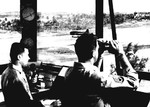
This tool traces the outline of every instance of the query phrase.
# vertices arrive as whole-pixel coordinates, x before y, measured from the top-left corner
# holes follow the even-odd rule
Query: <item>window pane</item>
[[[95,30],[95,1],[93,0],[66,0],[43,0],[38,0],[37,6],[38,14],[39,14],[38,27],[37,47],[38,60],[45,62],[57,64],[62,65],[72,65],[75,60],[76,62],[77,58],[74,51],[74,45],[76,38],[71,35],[70,36],[70,31],[75,30],[84,31],[89,28],[90,32],[94,32]]]
[[[3,0],[2,2],[1,0],[0,7],[0,50],[1,48],[0,55],[0,64],[4,64],[9,63],[10,60],[9,55],[10,47],[13,42],[19,42],[21,38],[21,33],[19,33],[20,31],[20,16],[19,18],[20,12],[19,13],[20,7],[20,0]]]
[[[135,67],[136,70],[140,70],[148,72],[150,71],[150,65],[149,61],[150,55],[148,54],[150,51],[150,46],[149,37],[150,31],[149,33],[150,27],[150,9],[149,5],[148,0],[112,0],[113,2],[114,15],[115,19],[116,32],[117,36],[117,40],[122,43],[125,48],[126,51],[128,44],[132,42],[133,48],[135,49],[129,50],[128,51],[129,53],[133,53],[132,52],[137,55],[139,59],[134,59],[134,63],[132,62]],[[109,9],[108,0],[104,1],[104,14],[105,12],[104,19],[104,38],[108,39],[112,39],[112,32],[110,24],[109,13],[110,15]],[[138,61],[142,61],[140,62],[141,65],[138,64],[139,68],[135,63],[140,63]]]
[[[145,72],[150,72],[150,38],[149,40],[150,32],[150,13],[149,0],[112,0],[113,2],[114,13],[116,30],[117,38],[117,40],[123,44],[125,50],[129,60],[136,71]],[[109,13],[110,15],[108,3],[109,0],[104,0],[104,14],[105,12],[104,19],[104,38],[108,39],[112,39],[112,33],[110,24]],[[150,92],[150,87],[149,89],[150,83],[150,81],[143,80],[140,82],[140,86],[137,91]],[[110,61],[110,58],[114,59],[115,58],[111,56],[105,58],[105,64],[109,66],[107,68],[106,65],[104,69],[111,69],[113,68],[113,66],[111,66],[112,68],[110,68],[110,65],[114,64],[114,60]],[[130,43],[132,44],[127,48]]]

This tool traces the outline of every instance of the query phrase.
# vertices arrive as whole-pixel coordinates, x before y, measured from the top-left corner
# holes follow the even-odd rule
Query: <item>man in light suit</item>
[[[4,97],[5,103],[7,107],[23,107],[21,106],[30,107],[32,106],[37,107],[43,107],[42,103],[39,101],[35,101],[32,96],[29,87],[28,82],[22,67],[27,65],[28,62],[30,58],[29,57],[29,51],[27,47],[21,43],[13,43],[10,50],[10,55],[11,63],[9,65],[2,74],[2,81],[1,79],[2,90]]]

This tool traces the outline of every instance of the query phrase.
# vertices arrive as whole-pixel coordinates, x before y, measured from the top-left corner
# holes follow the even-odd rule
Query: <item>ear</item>
[[[92,53],[92,57],[94,57],[96,54],[96,50],[94,49]]]
[[[17,56],[18,60],[20,60],[22,56],[20,54]]]

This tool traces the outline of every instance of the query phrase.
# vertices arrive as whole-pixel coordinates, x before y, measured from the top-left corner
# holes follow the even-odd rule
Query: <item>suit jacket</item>
[[[1,83],[2,87],[2,91],[4,96],[6,106],[11,107],[9,106],[14,107],[19,107],[24,106],[29,107],[33,106],[40,107],[44,106],[40,103],[42,102],[36,101],[34,100],[31,94],[27,80],[25,74],[22,69],[12,65],[9,65],[6,69],[2,74]]]

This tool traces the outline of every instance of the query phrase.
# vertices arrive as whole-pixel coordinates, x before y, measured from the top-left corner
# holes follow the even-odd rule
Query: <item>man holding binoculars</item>
[[[97,94],[103,96],[103,92],[101,92],[102,87],[103,88],[109,88],[124,87],[128,88],[135,89],[138,87],[139,83],[138,76],[137,72],[133,69],[127,58],[125,54],[122,46],[116,40],[108,41],[97,39],[95,35],[93,34],[86,34],[86,33],[82,35],[76,40],[75,47],[75,51],[78,58],[78,62],[74,62],[73,69],[68,71],[65,77],[65,91],[68,93],[65,96],[63,103],[64,107],[108,107],[112,106],[110,105],[98,96],[96,96]],[[120,64],[122,68],[122,70],[117,72],[121,72],[123,71],[122,75],[106,75],[105,72],[101,71],[100,70],[102,58],[102,54],[103,54],[106,49],[109,53],[116,55],[117,60]]]

